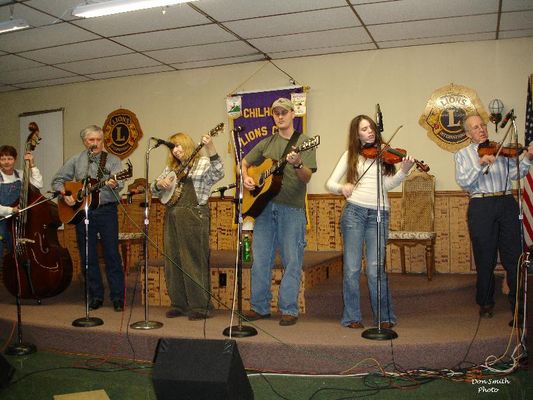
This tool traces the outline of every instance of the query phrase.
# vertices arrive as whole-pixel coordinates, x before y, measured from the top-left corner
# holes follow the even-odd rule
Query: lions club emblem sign
[[[432,140],[440,147],[451,152],[455,152],[468,145],[469,141],[461,125],[462,120],[466,114],[476,112],[481,115],[484,121],[488,123],[488,115],[474,90],[460,85],[451,84],[434,91],[426,106],[424,113],[419,119],[419,123],[427,132],[428,137]]]
[[[143,135],[138,119],[134,113],[126,109],[117,109],[108,115],[103,127],[104,137],[104,143],[107,150],[122,159],[128,157],[136,148]]]

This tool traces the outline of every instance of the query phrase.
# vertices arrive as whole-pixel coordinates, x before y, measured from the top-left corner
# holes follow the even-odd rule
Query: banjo
[[[204,145],[201,141],[194,150],[188,160],[181,165],[178,169],[170,171],[165,177],[165,178],[169,177],[172,183],[168,189],[165,189],[160,193],[159,198],[161,203],[169,207],[175,205],[180,198],[183,187],[183,178],[188,175],[190,168],[190,164],[199,151],[203,148]],[[220,123],[208,132],[209,136],[213,137],[219,134],[224,128],[224,123]]]

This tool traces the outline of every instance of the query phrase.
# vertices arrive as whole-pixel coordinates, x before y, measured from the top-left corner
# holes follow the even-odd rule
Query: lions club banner
[[[296,117],[294,121],[294,126],[297,131],[305,132],[306,100],[306,94],[302,86],[291,87],[267,91],[238,93],[227,97],[226,106],[231,127],[233,125],[234,138],[236,151],[236,160],[239,161],[260,141],[274,133],[276,128],[271,113],[271,105],[278,98],[283,97],[291,99],[295,106]]]

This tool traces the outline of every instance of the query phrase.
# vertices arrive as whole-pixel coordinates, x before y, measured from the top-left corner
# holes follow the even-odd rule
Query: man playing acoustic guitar
[[[278,132],[258,143],[242,160],[242,170],[244,186],[248,191],[253,191],[258,183],[254,179],[250,170],[266,161],[286,159],[287,163],[276,174],[283,177],[280,191],[270,200],[255,219],[252,249],[254,257],[252,271],[251,311],[244,316],[250,321],[271,317],[271,288],[272,270],[277,249],[280,249],[284,270],[279,292],[278,305],[281,315],[280,326],[294,325],[298,318],[298,298],[301,276],[305,243],[306,218],[305,207],[306,187],[316,169],[316,154],[314,149],[304,152],[293,151],[296,147],[309,138],[294,129],[293,121],[295,117],[293,102],[285,98],[279,98],[272,105],[271,110]]]
[[[99,308],[103,304],[104,290],[97,255],[97,234],[99,234],[104,251],[107,279],[110,289],[110,298],[116,311],[122,311],[124,306],[124,274],[118,247],[118,220],[117,205],[119,198],[119,192],[124,184],[110,177],[121,170],[121,160],[116,156],[103,151],[104,147],[104,137],[101,127],[90,125],[81,131],[80,135],[84,145],[87,149],[69,159],[52,179],[52,190],[61,192],[62,196],[61,200],[69,206],[75,207],[77,202],[72,193],[65,192],[65,183],[72,181],[82,181],[88,177],[94,180],[105,181],[103,189],[91,195],[98,197],[99,206],[89,210],[88,249],[89,256],[88,275],[89,308],[94,310]],[[83,270],[85,264],[85,227],[84,218],[76,224],[76,235]],[[84,213],[84,207],[80,207],[78,212]]]

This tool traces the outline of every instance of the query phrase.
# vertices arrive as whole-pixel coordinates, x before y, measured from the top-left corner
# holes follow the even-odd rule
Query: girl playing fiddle
[[[377,261],[378,234],[377,230],[378,188],[378,162],[374,159],[368,159],[361,155],[362,149],[371,146],[380,145],[382,141],[375,122],[367,115],[358,115],[351,122],[349,132],[348,150],[344,152],[326,184],[327,190],[333,193],[343,194],[347,201],[341,216],[341,231],[343,239],[343,292],[344,308],[341,324],[352,329],[364,328],[360,304],[360,285],[359,281],[362,263],[363,242],[365,245],[366,272],[375,324],[377,324],[377,268],[383,265],[389,225],[389,201],[386,192],[402,183],[414,162],[410,156],[405,156],[401,162],[401,167],[397,172],[394,165],[382,162],[380,168],[382,175],[380,193],[381,237],[381,260]],[[384,269],[381,278],[381,328],[391,328],[397,323]]]

